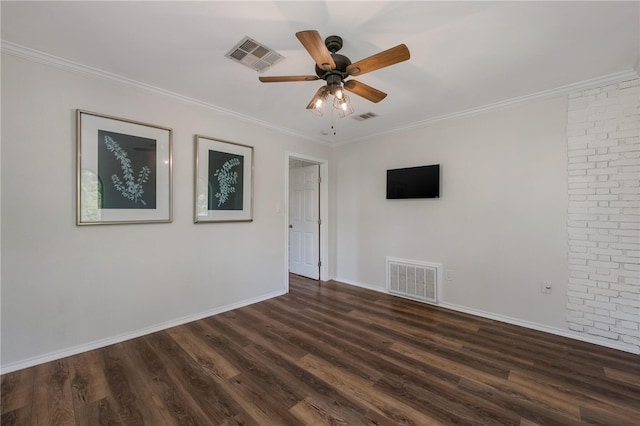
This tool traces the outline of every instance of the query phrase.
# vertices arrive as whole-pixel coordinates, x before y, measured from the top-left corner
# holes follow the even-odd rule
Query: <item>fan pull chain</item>
[[[336,136],[336,133],[334,123],[334,117],[335,113],[333,109],[331,111],[331,129],[333,133],[334,136]]]

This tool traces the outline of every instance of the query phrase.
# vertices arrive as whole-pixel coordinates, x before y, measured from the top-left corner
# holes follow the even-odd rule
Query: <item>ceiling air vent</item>
[[[224,56],[251,68],[259,72],[262,72],[284,59],[284,57],[278,53],[262,44],[248,37],[245,37],[233,48]]]
[[[358,121],[363,121],[377,116],[376,114],[372,112],[368,112],[368,113],[363,114],[351,117],[354,119]]]

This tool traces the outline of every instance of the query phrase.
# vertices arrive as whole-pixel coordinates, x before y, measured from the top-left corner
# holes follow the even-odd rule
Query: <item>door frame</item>
[[[290,221],[289,212],[289,193],[290,189],[289,174],[289,165],[290,159],[302,160],[306,162],[318,164],[320,167],[321,182],[319,187],[320,191],[320,204],[319,215],[321,222],[319,236],[320,250],[319,254],[321,263],[320,272],[320,281],[327,281],[329,278],[329,249],[328,245],[329,237],[329,222],[328,191],[329,186],[328,169],[328,160],[324,158],[313,157],[308,155],[286,151],[284,161],[285,173],[285,184],[284,191],[285,195],[284,212],[284,222],[283,226],[285,235],[285,256],[284,267],[285,287],[288,291],[289,285],[289,225]]]

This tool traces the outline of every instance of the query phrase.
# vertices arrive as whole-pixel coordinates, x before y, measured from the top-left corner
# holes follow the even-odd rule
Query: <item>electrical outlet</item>
[[[453,279],[453,271],[449,269],[446,269],[445,272],[445,280],[448,281],[452,281]]]
[[[542,281],[541,286],[541,292],[546,294],[550,294],[552,291],[552,285],[550,281]]]

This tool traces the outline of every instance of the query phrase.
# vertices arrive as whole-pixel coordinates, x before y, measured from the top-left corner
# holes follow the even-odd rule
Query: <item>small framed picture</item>
[[[81,110],[77,110],[77,225],[126,224],[172,222],[172,130],[168,128]]]
[[[211,222],[227,222],[252,221],[253,183],[253,147],[215,139],[195,134],[195,183],[194,206],[194,223]]]

